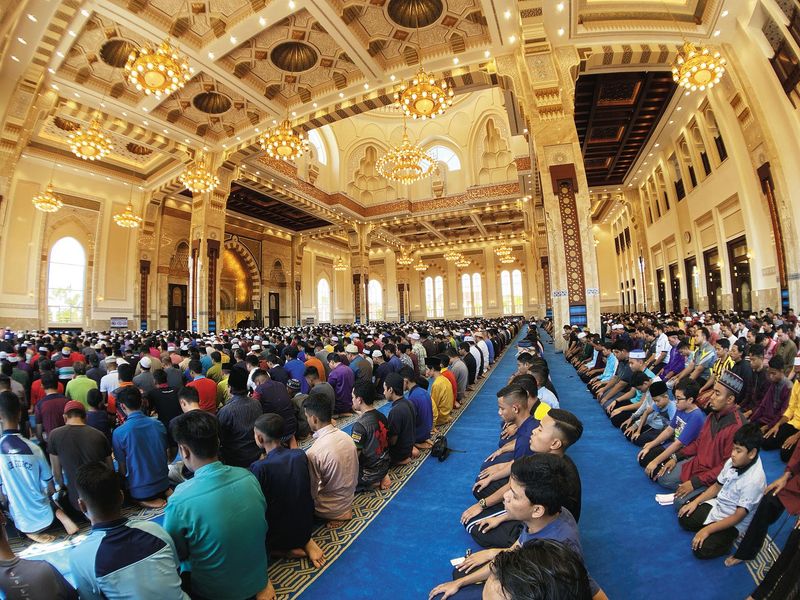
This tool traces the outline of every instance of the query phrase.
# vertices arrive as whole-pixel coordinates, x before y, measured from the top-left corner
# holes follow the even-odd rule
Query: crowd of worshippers
[[[384,325],[226,331],[212,336],[170,332],[109,332],[72,335],[0,330],[0,421],[0,475],[3,531],[0,541],[0,586],[5,598],[127,598],[265,599],[276,596],[266,571],[269,558],[306,559],[317,568],[327,559],[311,534],[323,521],[335,528],[352,518],[355,493],[391,487],[392,468],[415,460],[465,400],[465,396],[487,372],[522,326],[521,318]],[[86,519],[92,524],[88,537],[68,553],[77,593],[49,562],[21,560],[11,550],[6,529],[9,517],[16,531],[37,543],[51,542],[61,529],[72,535]],[[163,524],[125,519],[123,506],[164,509]],[[357,414],[350,435],[337,428],[336,419]],[[383,399],[391,403],[388,416],[375,409]],[[297,444],[313,435],[313,442],[305,452]]]
[[[605,316],[600,334],[569,325],[564,326],[565,358],[571,362],[616,429],[640,449],[636,457],[645,474],[665,490],[655,498],[661,505],[674,505],[679,526],[694,534],[689,543],[697,559],[726,558],[724,564],[730,567],[756,558],[771,526],[785,511],[796,518],[800,513],[800,357],[798,353],[798,321],[791,309],[781,316],[768,309],[752,315],[696,313],[684,315],[642,314]],[[781,554],[751,598],[789,598],[800,571],[800,521],[799,517]],[[776,452],[787,465],[783,475],[768,485],[759,452]]]
[[[584,564],[578,525],[581,512],[581,481],[576,465],[567,455],[568,448],[580,440],[584,426],[574,414],[561,408],[537,330],[533,325],[516,349],[516,370],[496,392],[500,423],[496,448],[477,468],[472,491],[475,502],[463,510],[460,522],[473,539],[475,548],[453,561],[452,580],[433,587],[429,598],[478,599],[548,598],[605,599],[605,593],[589,575]],[[544,548],[551,556],[543,558]]]

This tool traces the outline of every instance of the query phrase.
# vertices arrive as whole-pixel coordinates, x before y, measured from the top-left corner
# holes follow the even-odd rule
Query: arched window
[[[482,313],[482,285],[480,273],[473,273],[472,278],[472,292],[473,308],[475,316],[480,316]]]
[[[317,302],[318,322],[323,323],[327,323],[331,322],[331,290],[327,279],[323,278],[319,280],[317,288]]]
[[[83,321],[86,263],[86,254],[80,243],[72,237],[66,237],[57,241],[52,247],[48,264],[47,298],[48,318],[51,323],[68,324],[79,324]]]
[[[472,296],[471,283],[471,278],[467,273],[461,275],[462,291],[462,301],[464,316],[470,318],[473,314]]]
[[[315,150],[317,161],[322,165],[327,165],[327,156],[324,144],[320,135],[316,129],[313,129],[308,132],[308,140]]]
[[[514,314],[523,314],[523,291],[521,271],[516,269],[511,273],[513,296],[513,310]]]
[[[503,314],[511,314],[513,310],[513,303],[511,283],[511,275],[507,270],[501,271],[501,293],[503,310]]]
[[[368,288],[368,297],[369,319],[372,320],[383,321],[383,301],[382,286],[380,282],[374,279],[369,281]]]
[[[426,317],[429,318],[434,318],[435,312],[435,305],[434,288],[433,279],[430,277],[426,277],[424,281],[425,293]]]
[[[454,151],[447,147],[439,145],[430,148],[426,151],[435,161],[444,163],[447,167],[448,171],[457,171],[461,169],[460,160]]]
[[[444,297],[443,278],[440,276],[436,276],[434,280],[435,315],[436,318],[443,318],[444,314]]]

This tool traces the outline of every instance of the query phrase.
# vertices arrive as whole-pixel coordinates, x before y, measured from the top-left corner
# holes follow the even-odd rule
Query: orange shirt
[[[454,403],[455,405],[455,400],[457,396],[457,381],[454,374],[450,370],[445,368],[441,370],[441,374],[445,377],[450,381],[453,391],[453,395]]]
[[[210,413],[216,415],[217,411],[216,399],[217,391],[217,385],[213,380],[206,377],[200,377],[187,384],[187,387],[193,387],[198,391],[200,409]]]
[[[320,360],[313,355],[307,354],[307,359],[304,364],[306,367],[313,366],[317,371],[319,375],[321,383],[326,381],[326,374],[324,366]]]

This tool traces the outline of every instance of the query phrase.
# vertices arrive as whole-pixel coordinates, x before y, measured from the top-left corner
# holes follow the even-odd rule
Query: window
[[[471,285],[471,280],[470,275],[464,273],[461,278],[462,286],[462,300],[464,316],[470,318],[473,314],[472,294]]]
[[[327,165],[327,157],[324,144],[320,135],[316,129],[313,129],[308,132],[308,142],[314,147],[317,161],[322,165]]]
[[[68,324],[77,324],[83,322],[84,310],[84,295],[86,264],[86,257],[84,249],[78,241],[71,237],[65,237],[56,242],[51,249],[48,267],[47,301],[48,309],[48,318],[51,323]]]
[[[481,316],[482,312],[482,290],[481,275],[478,273],[473,273],[472,278],[473,309],[476,316]]]
[[[331,322],[331,290],[327,279],[323,278],[319,280],[317,288],[317,302],[318,322],[323,323],[327,323]]]
[[[444,298],[443,279],[440,275],[434,278],[426,277],[424,281],[426,308],[426,314],[427,318],[443,318],[444,310]]]
[[[501,272],[501,292],[504,314],[522,314],[523,310],[523,292],[521,271],[516,269],[510,273],[505,270]]]
[[[461,169],[460,160],[453,150],[444,146],[436,145],[426,151],[435,161],[444,163],[447,167],[448,171],[457,171]]]
[[[462,288],[462,301],[465,317],[476,316],[480,316],[482,312],[482,290],[481,277],[479,273],[475,273],[470,276],[469,274],[463,274],[461,278]]]
[[[383,320],[383,303],[382,286],[380,282],[374,279],[369,281],[368,288],[368,299],[369,319],[381,321]]]

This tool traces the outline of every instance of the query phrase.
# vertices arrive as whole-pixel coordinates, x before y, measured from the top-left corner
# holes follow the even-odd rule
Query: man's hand
[[[773,495],[776,495],[782,491],[788,481],[789,477],[789,473],[785,472],[782,476],[767,486],[764,492],[764,496],[772,492]]]
[[[487,479],[487,483],[492,481],[498,476],[497,474],[504,468],[508,466],[505,464],[501,464],[497,465],[491,465],[482,470],[479,474],[478,479],[481,480]]]
[[[641,434],[641,430],[637,430],[631,434],[630,439],[631,441],[635,441]]]
[[[632,421],[632,417],[625,421],[621,424],[620,429],[625,430],[626,430],[631,427]]]
[[[689,494],[694,488],[690,479],[685,482],[681,483],[678,487],[675,492],[675,498],[682,498]]]
[[[480,492],[487,488],[493,480],[489,477],[481,479],[474,484],[473,488],[473,492]]]
[[[777,434],[779,428],[780,427],[776,424],[767,431],[765,432],[763,437],[766,439],[767,438],[775,437]]]
[[[674,468],[675,468],[677,464],[677,460],[675,458],[671,458],[663,464],[656,477],[657,478],[667,474],[671,473]]]
[[[500,524],[506,520],[502,516],[488,518],[480,522],[478,529],[481,533],[485,533],[494,529]]]
[[[483,509],[481,508],[480,504],[477,503],[472,505],[463,512],[461,517],[461,521],[462,525],[466,525],[466,524],[480,513]]]
[[[789,449],[800,441],[800,432],[792,435],[787,438],[782,445],[782,449]]]
[[[459,565],[455,569],[461,572],[467,574],[475,569],[493,560],[498,553],[503,550],[498,549],[486,549],[471,554]]]
[[[438,595],[441,594],[440,600],[444,600],[452,596],[457,593],[460,588],[459,581],[450,581],[437,586],[429,593],[429,600],[431,600]]]
[[[707,531],[707,528],[704,528],[697,532],[692,541],[692,549],[696,551],[700,549],[707,538],[708,538],[709,534]]]
[[[517,433],[518,427],[516,424],[508,424],[503,430],[501,434],[501,439],[507,439],[511,437]]]
[[[654,479],[661,475],[655,473],[659,463],[655,459],[646,465],[645,470],[646,473],[649,478]]]
[[[652,447],[652,442],[648,442],[642,447],[641,451],[637,454],[637,459],[641,460],[649,451]]]
[[[679,517],[689,516],[697,509],[697,504],[694,500],[690,502],[685,504],[679,509],[678,513]]]

